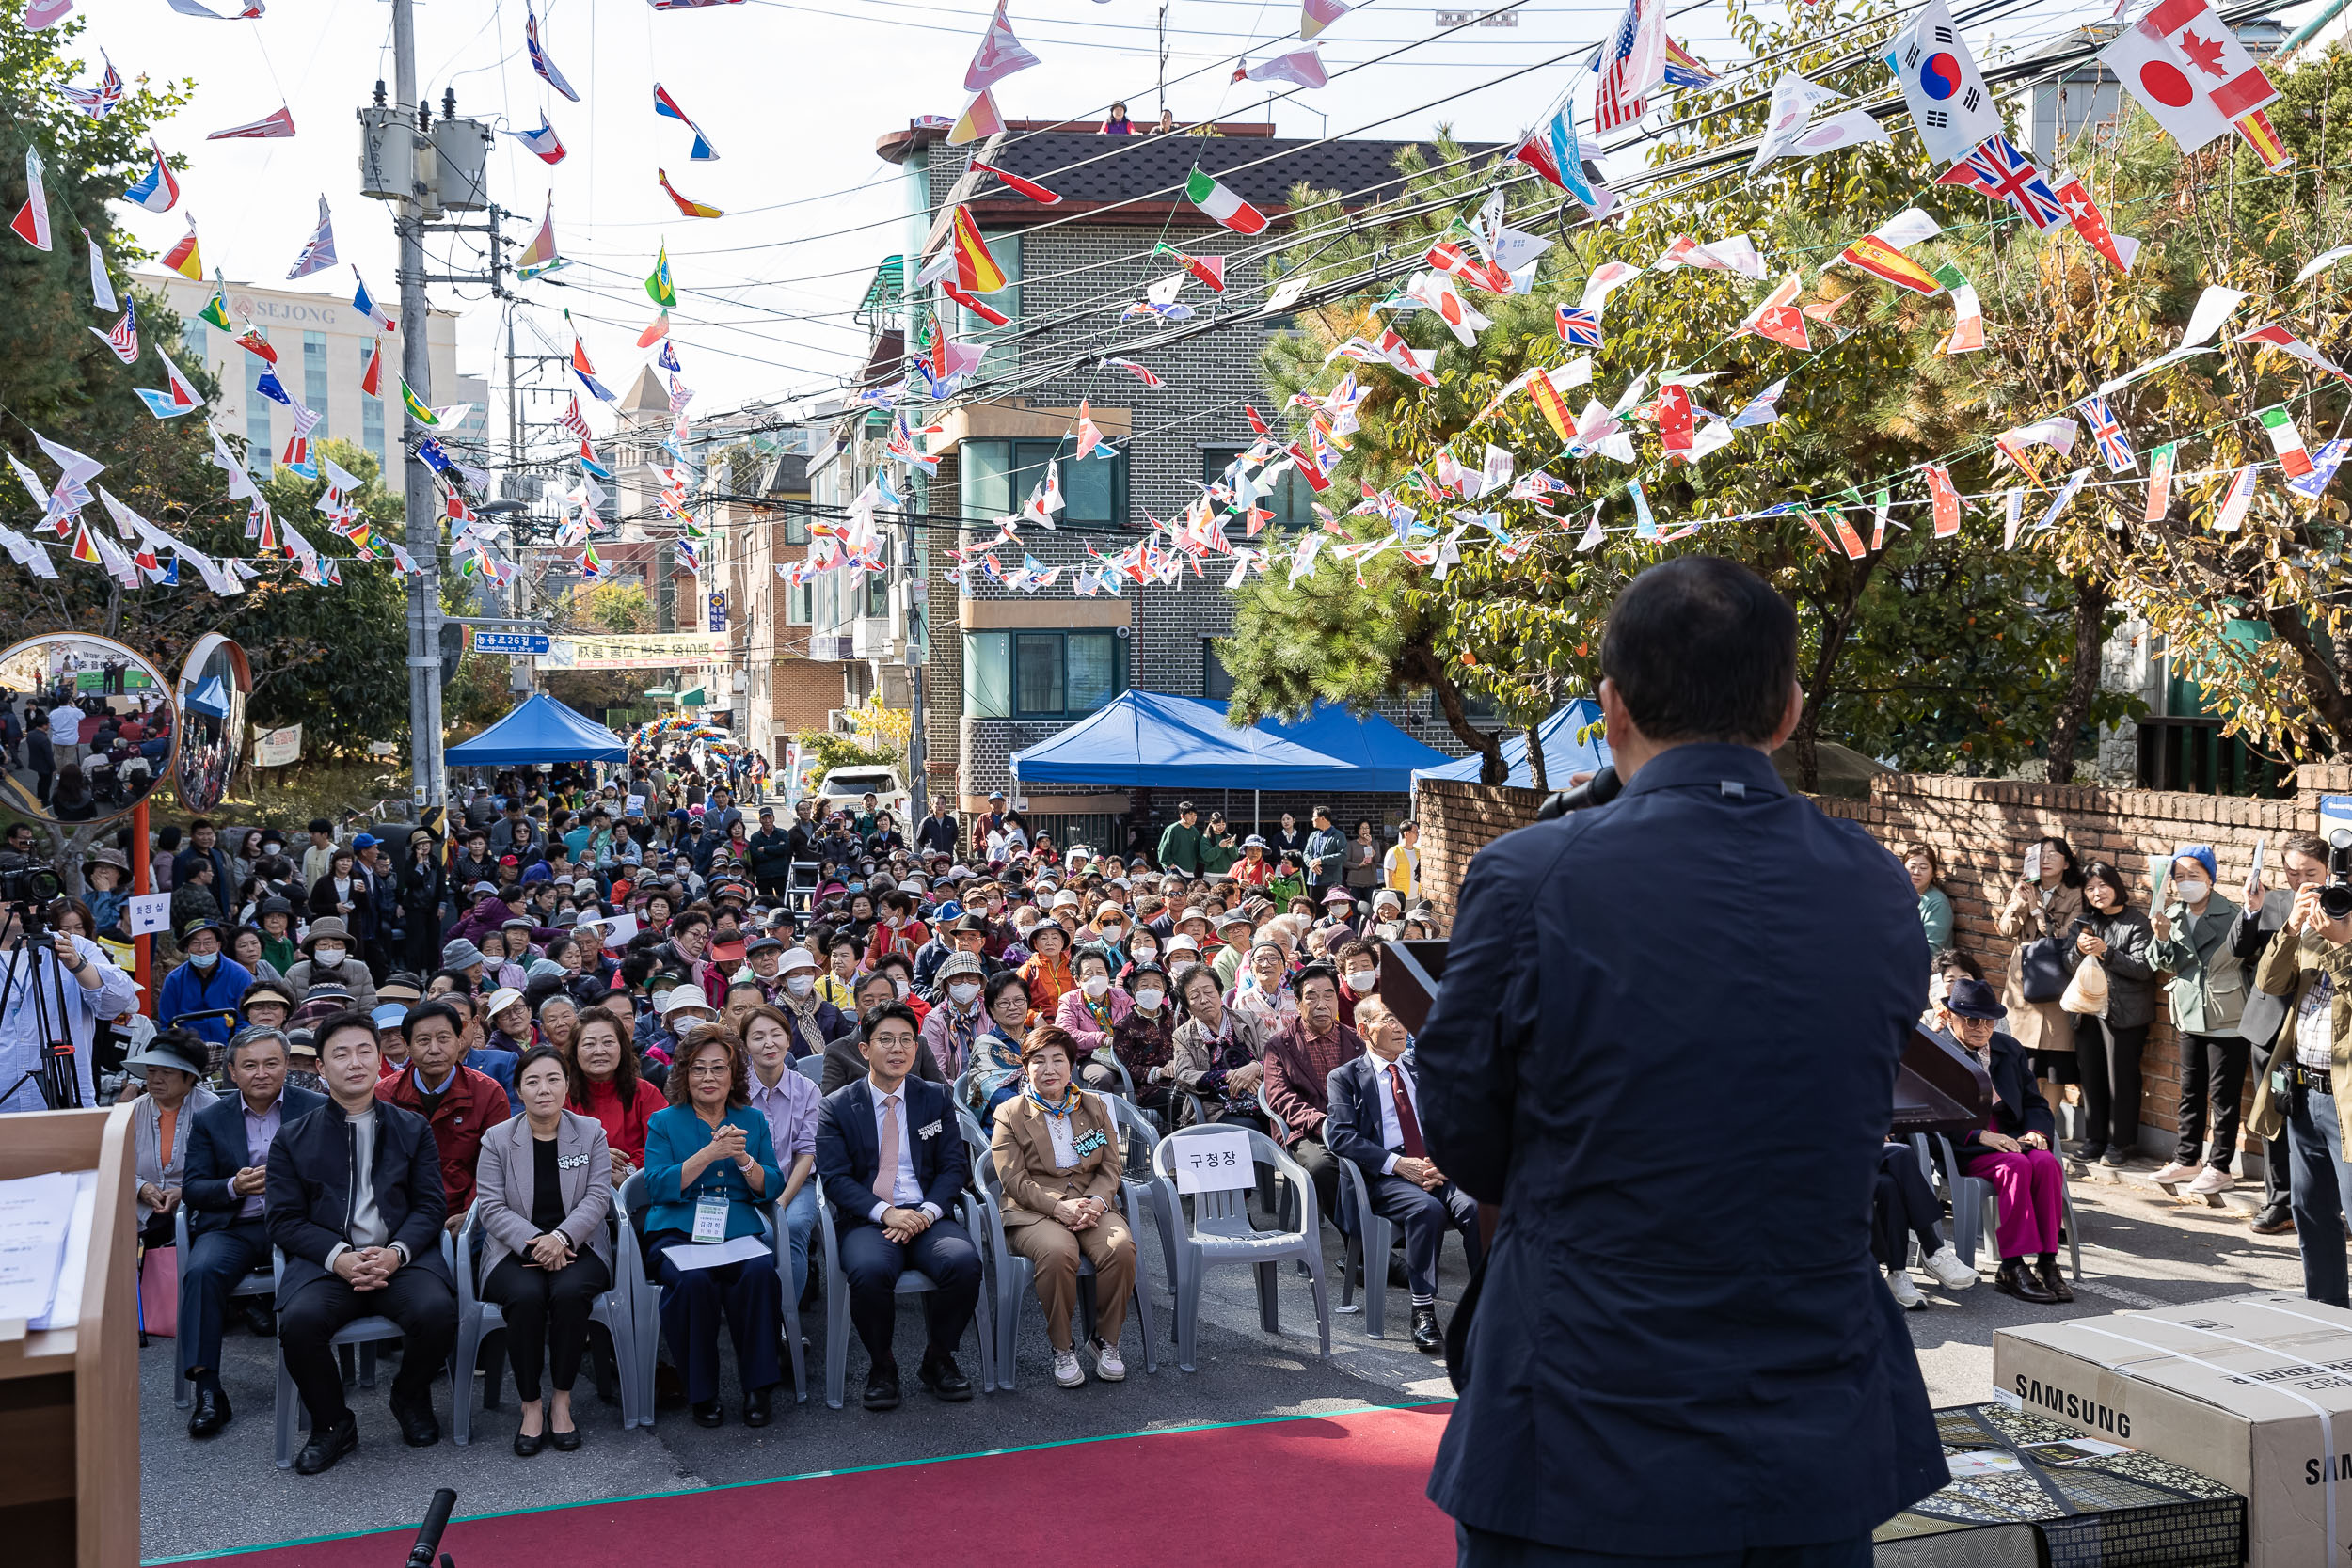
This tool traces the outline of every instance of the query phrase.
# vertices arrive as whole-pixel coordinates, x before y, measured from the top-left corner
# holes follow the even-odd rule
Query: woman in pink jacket
[[[1078,949],[1076,963],[1077,989],[1063,995],[1054,1022],[1076,1039],[1080,1062],[1090,1060],[1097,1048],[1108,1049],[1112,1029],[1132,1010],[1132,999],[1112,983],[1109,956],[1100,944],[1090,943]]]

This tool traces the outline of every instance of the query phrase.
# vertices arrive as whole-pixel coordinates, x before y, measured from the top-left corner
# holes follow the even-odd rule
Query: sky
[[[543,112],[568,151],[550,168],[511,136],[497,136],[489,171],[493,199],[521,214],[508,232],[527,241],[551,197],[564,271],[519,286],[520,353],[570,350],[561,312],[570,309],[603,382],[619,391],[651,355],[634,341],[657,311],[642,283],[663,244],[681,296],[672,334],[700,416],[760,402],[821,394],[855,367],[866,340],[849,315],[877,264],[900,244],[898,171],[875,155],[875,143],[918,115],[957,115],[963,70],[989,18],[983,0],[768,0],[660,12],[644,0],[557,0],[535,7],[544,46],[583,101],[568,103],[531,71],[523,0],[420,0],[415,20],[420,93],[435,107],[453,88],[459,112],[504,130],[537,130]],[[1624,1],[1528,0],[1511,26],[1471,26],[1439,39],[1435,11],[1380,0],[1359,6],[1318,39],[1332,82],[1315,91],[1229,80],[1237,55],[1257,60],[1298,47],[1296,0],[1168,0],[1166,88],[1161,95],[1157,6],[1149,0],[1009,0],[1010,26],[1043,63],[998,84],[997,102],[1009,119],[1091,118],[1120,97],[1142,123],[1165,103],[1181,119],[1273,119],[1280,135],[1424,136],[1443,121],[1468,140],[1518,135],[1586,68],[1575,52],[1611,30]],[[118,203],[117,222],[159,254],[197,214],[204,261],[232,281],[279,286],[327,197],[340,257],[390,292],[395,250],[389,209],[358,194],[358,109],[391,74],[391,7],[383,0],[272,0],[259,21],[199,21],[151,0],[83,0],[77,52],[94,63],[102,46],[126,79],[194,77],[194,101],[161,132],[165,151],[190,157],[179,208],[163,215]],[[434,284],[433,304],[460,311],[459,368],[503,383],[501,314],[484,288]],[[1720,67],[1739,58],[1721,4],[1683,2],[1668,30],[1697,55]],[[2002,26],[2022,42],[2108,15],[2110,0],[2042,0]],[[429,272],[481,271],[480,236],[431,235]],[[207,133],[258,119],[284,103],[297,126],[293,139],[205,141]],[[691,132],[653,112],[657,82],[698,122],[721,157],[690,163]],[[656,183],[659,167],[684,195],[726,212],[717,221],[682,218]],[[350,297],[349,265],[291,286]],[[1971,36],[1981,58],[2002,40]]]

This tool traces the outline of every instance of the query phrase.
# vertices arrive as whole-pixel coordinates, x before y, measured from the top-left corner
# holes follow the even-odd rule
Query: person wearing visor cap
[[[211,1067],[205,1042],[186,1028],[165,1029],[123,1060],[124,1069],[143,1081],[146,1092],[132,1102],[136,1208],[141,1219],[140,1243],[148,1249],[173,1243],[175,1215],[183,1197],[187,1147],[196,1116],[218,1099],[205,1082]]]
[[[1957,1150],[1963,1174],[1990,1181],[2000,1198],[1996,1242],[2001,1259],[1994,1290],[2037,1305],[2074,1300],[2056,1259],[2062,1217],[2063,1166],[2050,1148],[2055,1139],[2055,1119],[2042,1096],[2021,1045],[1996,1026],[2007,1013],[1989,984],[1963,976],[1953,981],[1945,1007],[1954,1037],[1980,1061],[1993,1080],[1996,1101],[1981,1126],[1969,1132]]]

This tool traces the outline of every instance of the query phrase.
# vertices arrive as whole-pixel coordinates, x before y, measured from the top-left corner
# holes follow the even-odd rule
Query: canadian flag
[[[2233,131],[2233,121],[2265,106],[2279,96],[2269,79],[2205,0],[2163,0],[2116,39],[2099,57],[2185,150],[2191,153]]]

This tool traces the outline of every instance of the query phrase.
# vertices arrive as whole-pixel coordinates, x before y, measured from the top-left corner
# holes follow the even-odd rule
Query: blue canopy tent
[[[225,718],[229,709],[229,696],[224,684],[218,676],[208,676],[183,700],[183,706],[216,718]]]
[[[444,759],[448,767],[509,766],[562,762],[627,762],[628,747],[620,736],[548,695],[535,694],[480,735],[447,751]]]
[[[1577,730],[1601,721],[1597,704],[1589,698],[1578,698],[1552,713],[1536,727],[1542,741],[1547,782],[1551,789],[1566,789],[1574,773],[1594,771],[1613,759],[1605,739],[1577,740]],[[1528,765],[1528,744],[1524,730],[1514,730],[1502,740],[1502,756],[1509,768],[1508,785],[1534,788],[1533,773]],[[1435,767],[1417,768],[1413,777],[1477,783],[1483,759],[1473,754]]]
[[[1450,760],[1444,753],[1411,737],[1384,717],[1375,714],[1359,717],[1341,704],[1320,704],[1307,718],[1295,722],[1263,720],[1257,728],[1341,761],[1356,770],[1343,785],[1349,789],[1383,793],[1409,793],[1415,772],[1443,766]]]
[[[1074,784],[1263,790],[1311,790],[1346,788],[1357,770],[1348,763],[1263,727],[1235,729],[1228,725],[1224,703],[1131,689],[1094,714],[1041,742],[1013,753],[1009,761],[1015,778]]]

